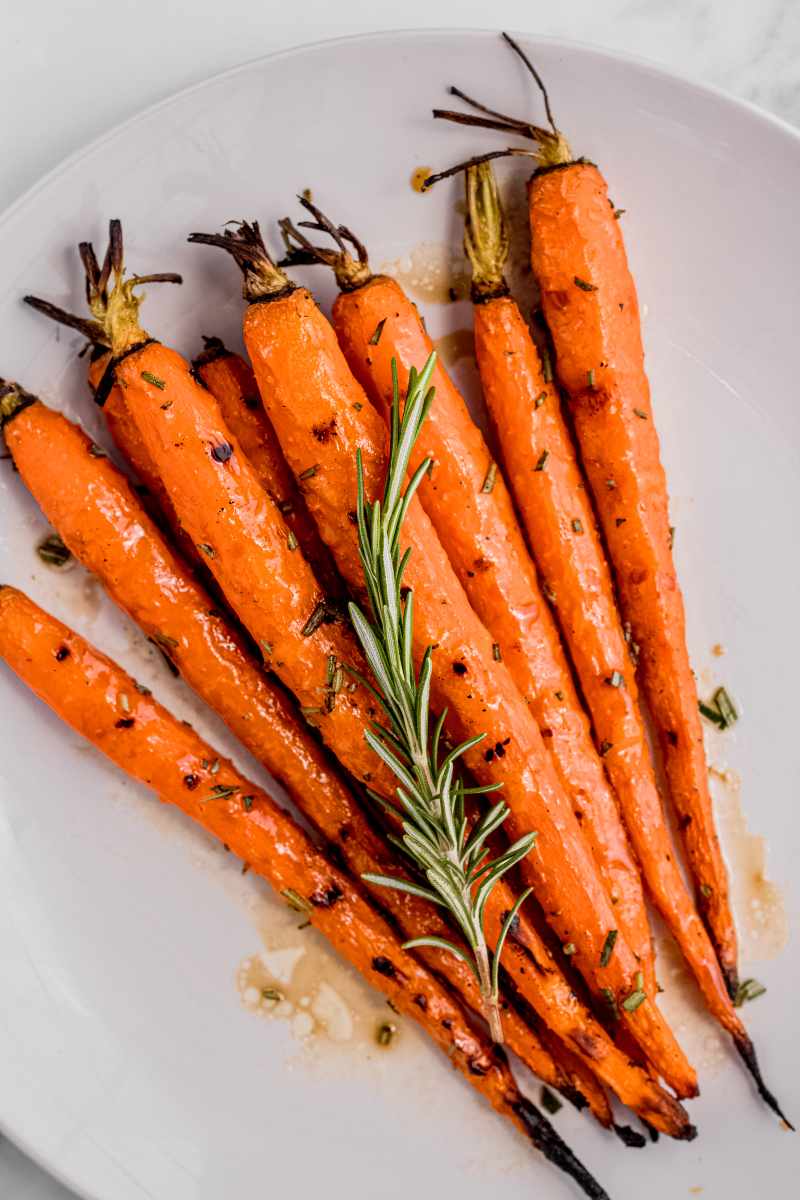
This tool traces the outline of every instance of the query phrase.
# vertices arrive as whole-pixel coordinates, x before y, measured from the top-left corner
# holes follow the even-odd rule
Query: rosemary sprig
[[[524,836],[493,860],[486,850],[487,838],[504,823],[509,807],[500,799],[473,824],[465,812],[465,794],[494,792],[501,784],[466,788],[456,773],[456,764],[484,735],[471,738],[444,755],[440,747],[446,711],[431,725],[429,701],[433,649],[428,646],[417,673],[412,658],[414,608],[413,591],[403,587],[402,580],[412,549],[400,550],[401,527],[409,505],[430,463],[422,462],[404,490],[410,456],[434,396],[429,384],[437,356],[433,352],[421,372],[411,370],[405,402],[401,405],[396,365],[393,361],[393,396],[388,470],[382,498],[370,503],[365,496],[362,455],[357,455],[358,483],[357,517],[360,554],[372,617],[370,621],[355,604],[349,604],[350,617],[378,687],[363,679],[383,711],[385,722],[372,724],[365,732],[366,741],[398,779],[397,804],[373,796],[399,819],[403,831],[397,842],[427,881],[427,886],[388,876],[365,875],[374,884],[421,896],[447,909],[462,932],[470,950],[439,937],[420,937],[407,942],[406,947],[431,946],[451,952],[471,967],[479,983],[484,1011],[494,1040],[503,1041],[498,1002],[499,963],[505,939],[530,888],[522,893],[506,916],[491,959],[484,931],[484,907],[497,881],[530,851],[537,834]]]

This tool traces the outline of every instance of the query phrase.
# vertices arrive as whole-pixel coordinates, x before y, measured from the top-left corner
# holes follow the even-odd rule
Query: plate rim
[[[253,57],[174,91],[133,113],[69,153],[28,187],[0,213],[0,235],[14,218],[42,192],[84,159],[151,116],[200,91],[289,58],[296,58],[353,43],[371,44],[399,39],[413,40],[446,36],[478,38],[499,38],[500,28],[485,26],[437,26],[427,27],[414,26],[349,34],[304,42]],[[754,102],[734,94],[721,86],[701,80],[689,73],[667,67],[645,56],[580,40],[526,30],[508,30],[514,37],[571,54],[619,63],[727,105],[785,136],[787,143],[800,152],[800,127]],[[62,1186],[72,1191],[79,1200],[110,1200],[88,1189],[55,1159],[50,1157],[30,1141],[26,1133],[16,1129],[12,1123],[0,1119],[0,1138],[4,1138]]]
[[[450,35],[476,37],[498,37],[502,32],[499,28],[435,26],[401,28],[343,35],[338,37],[317,39],[254,57],[179,89],[139,110],[88,141],[66,156],[31,185],[0,213],[0,233],[17,212],[64,173],[107,142],[141,121],[200,90],[277,61],[351,43],[365,43],[403,38]],[[800,127],[754,102],[735,95],[723,87],[699,79],[687,72],[673,70],[642,55],[599,46],[582,40],[518,30],[508,30],[515,38],[532,40],[551,47],[626,64],[729,104],[788,136],[789,141],[800,149]]]

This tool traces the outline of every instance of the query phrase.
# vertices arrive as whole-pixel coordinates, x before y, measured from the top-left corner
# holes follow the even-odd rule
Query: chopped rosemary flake
[[[124,693],[120,693],[119,700],[120,708],[126,713],[130,713],[130,704],[128,696]]]
[[[668,541],[668,545],[670,550],[672,550],[674,546],[676,527],[671,525],[669,528]]]
[[[643,974],[641,971],[637,971],[634,977],[635,988],[638,990],[644,990],[644,983]]]
[[[583,526],[581,520],[576,518],[572,520],[572,528],[574,532],[579,534],[583,532]]]
[[[321,601],[317,605],[308,619],[301,631],[301,636],[307,637],[312,635],[330,615],[330,610],[328,605],[325,601]]]
[[[605,740],[600,743],[599,752],[600,756],[603,757],[613,748],[613,744],[609,741]]]
[[[547,397],[546,391],[542,391],[536,396],[534,403],[534,408],[538,409],[540,407],[544,404]]]
[[[198,549],[204,553],[207,557],[211,558],[215,558],[215,552],[212,546],[207,543],[198,543]]]
[[[638,988],[628,996],[622,1000],[622,1006],[625,1011],[631,1013],[637,1010],[640,1005],[646,1000],[646,993],[641,989]]]
[[[502,661],[502,656],[500,644],[495,642],[492,647],[493,651],[493,659],[496,661]]]
[[[239,792],[239,786],[231,786],[220,784],[212,786],[210,799],[218,800],[225,799]]]
[[[610,491],[616,489],[616,482],[613,478],[609,478],[605,480],[606,486]]]
[[[615,220],[619,220],[621,216],[625,214],[626,210],[622,208],[615,208],[613,211],[613,215]]]
[[[548,601],[552,604],[556,604],[556,594],[552,587],[546,583],[542,587],[543,593]]]
[[[724,722],[724,728],[728,728],[738,721],[738,713],[733,704],[728,693],[724,687],[720,687],[715,691],[713,700]]]
[[[293,889],[287,888],[281,892],[289,907],[298,912],[312,912],[312,906],[306,899]]]
[[[554,1115],[560,1111],[563,1106],[561,1101],[547,1087],[543,1085],[540,1094],[540,1101],[542,1106],[548,1114]]]
[[[593,368],[587,371],[587,385],[590,389],[594,389],[595,385],[595,373]]]
[[[497,465],[493,462],[491,462],[481,488],[481,493],[491,493],[495,484],[497,472]]]
[[[265,640],[260,641],[260,645],[265,655],[271,655],[273,652],[273,645]]]
[[[326,683],[329,687],[332,682],[336,668],[337,660],[335,655],[332,654],[327,656],[327,662]]]
[[[618,929],[612,929],[608,931],[600,956],[600,967],[606,967],[611,959],[618,936]]]
[[[598,290],[596,286],[588,282],[577,276],[575,276],[573,281],[576,286],[583,291],[588,292],[593,292]]]
[[[302,715],[307,716],[316,714],[320,714],[323,710],[320,706],[301,706],[299,711],[300,711]]]
[[[388,1047],[394,1039],[397,1033],[397,1026],[391,1022],[383,1022],[377,1028],[375,1038],[378,1045],[384,1047]]]
[[[564,700],[565,696],[564,691],[558,690],[554,693],[556,698],[560,701]]]
[[[211,764],[210,771],[211,775],[214,776],[219,772],[220,768],[220,763],[219,759],[215,759],[215,761]]]
[[[553,376],[552,363],[549,350],[547,346],[542,346],[540,352],[542,363],[543,378],[546,383],[552,382]]]
[[[161,390],[165,390],[166,384],[164,380],[147,371],[141,372],[141,377],[144,381]]]
[[[289,551],[293,551],[297,548],[298,542],[296,536],[292,530],[290,529],[287,534],[287,547]]]
[[[356,412],[360,412],[363,407],[363,403],[359,401],[353,403],[353,407]]]
[[[313,477],[319,471],[319,465],[315,464],[299,474],[298,478],[301,480],[305,480]]]
[[[634,408],[633,411],[635,415],[639,418],[643,420],[647,420],[648,418],[647,414],[639,408]]]
[[[150,640],[162,649],[172,649],[177,648],[179,644],[176,639],[168,635],[158,632],[152,634]]]
[[[146,686],[138,682],[134,682],[134,687],[138,693],[146,697],[152,695],[152,691]]]
[[[92,442],[89,446],[89,453],[92,457],[99,458],[107,458],[108,456],[106,451],[96,443]]]
[[[618,688],[622,686],[624,682],[624,675],[619,671],[615,669],[606,681],[610,687]]]
[[[387,318],[383,318],[377,325],[373,333],[368,342],[369,345],[378,345],[380,341],[381,337]]]
[[[284,999],[283,995],[278,989],[271,987],[266,987],[261,990],[261,994],[262,1000],[267,1001],[274,1007],[274,1006]]]
[[[54,533],[49,535],[37,546],[36,551],[40,559],[48,564],[59,568],[63,566],[71,559],[72,555],[58,534]]]
[[[720,712],[714,707],[699,700],[698,707],[701,715],[721,729],[726,727],[724,718]]]
[[[601,992],[610,1010],[612,1015],[616,1021],[619,1017],[619,1013],[616,998],[612,989],[606,987],[601,988]]]
[[[702,894],[705,898],[709,898],[713,894],[713,890],[711,886],[706,883],[702,883],[700,889]]]
[[[534,471],[539,472],[543,471],[549,457],[549,452],[546,448],[540,455],[534,467]]]
[[[245,811],[248,812],[252,810],[254,801],[254,797],[251,795],[246,795],[242,797],[242,804]]]
[[[576,952],[576,948],[575,943],[569,942],[562,947],[563,952],[565,956],[573,956]]]
[[[341,666],[337,666],[331,682],[331,690],[334,695],[338,694],[342,689],[344,677],[344,668]]]
[[[756,980],[751,978],[744,980],[738,985],[735,997],[733,1002],[735,1007],[740,1007],[744,1004],[757,998],[766,992],[766,987]]]

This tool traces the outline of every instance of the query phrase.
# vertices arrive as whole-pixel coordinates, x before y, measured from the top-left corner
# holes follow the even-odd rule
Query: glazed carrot
[[[125,370],[126,398],[150,438],[148,447],[197,542],[202,546],[216,577],[244,625],[269,656],[270,663],[316,723],[329,746],[350,772],[387,796],[394,795],[394,782],[365,744],[363,734],[372,707],[362,688],[349,683],[328,706],[330,660],[340,664],[360,664],[358,647],[338,623],[327,624],[328,611],[305,561],[288,549],[285,525],[258,483],[251,465],[239,454],[212,397],[192,379],[188,365],[174,352],[152,343],[123,357],[116,370]],[[575,995],[523,911],[513,940],[508,942],[502,963],[520,992],[540,1016],[621,1099],[658,1128],[677,1137],[691,1137],[694,1131],[680,1106],[620,1052]],[[486,911],[487,937],[493,947],[513,898],[502,881],[492,892]],[[231,457],[211,452],[221,445],[233,446]],[[137,326],[130,331],[133,347],[142,335]],[[165,409],[165,391],[174,402]]]
[[[457,742],[485,732],[486,746],[475,747],[464,759],[481,784],[503,782],[505,799],[511,810],[507,828],[512,839],[536,829],[537,845],[521,865],[523,876],[533,887],[559,940],[575,949],[574,962],[597,992],[603,991],[661,1074],[683,1095],[696,1094],[696,1077],[652,1000],[642,991],[638,965],[624,938],[619,938],[609,957],[603,950],[616,919],[577,821],[544,750],[537,726],[505,667],[493,659],[491,637],[474,614],[420,505],[411,503],[404,532],[413,551],[404,580],[416,591],[415,654],[418,659],[426,646],[436,646],[436,664],[432,692],[434,709],[449,711],[449,727]],[[245,343],[269,417],[297,478],[313,460],[320,469],[303,483],[307,502],[346,582],[359,594],[364,590],[354,525],[341,517],[356,510],[356,450],[362,454],[368,494],[378,492],[385,473],[385,426],[350,373],[331,328],[305,289],[295,288],[268,258],[256,226],[242,226],[237,235],[192,235],[192,240],[208,241],[231,251],[245,267],[245,295],[251,301],[244,318]],[[141,428],[149,430],[153,403],[141,411]],[[118,367],[134,387],[134,377],[126,358]]]
[[[536,151],[509,151],[534,157],[540,163],[528,187],[532,265],[541,293],[542,308],[556,351],[558,377],[570,400],[577,439],[614,568],[621,607],[640,652],[639,673],[656,724],[673,801],[697,894],[697,903],[713,938],[731,995],[736,995],[737,945],[726,871],[713,818],[696,690],[686,649],[684,608],[672,557],[667,493],[645,371],[637,295],[627,262],[618,216],[599,168],[582,159],[574,160],[568,142],[556,126],[543,83],[520,47],[503,35],[529,68],[544,96],[549,129],[493,113],[487,117],[434,110],[434,115],[518,134],[536,141]],[[488,111],[456,89],[450,90],[475,109]],[[510,152],[479,156],[483,161]]]
[[[322,541],[263,409],[250,365],[240,356],[230,352],[218,338],[205,338],[205,350],[192,361],[195,374],[210,391],[219,404],[223,418],[256,471],[262,485],[281,511],[286,523],[297,539],[299,546],[330,599],[343,599],[344,591],[329,552]]]
[[[663,739],[676,744],[665,747],[669,781],[695,770],[698,787],[690,806],[688,795],[678,802],[684,836],[694,845],[688,856],[703,898],[714,903],[702,907],[717,948],[720,971],[715,971],[708,938],[683,886],[649,773],[627,791],[628,825],[641,856],[653,849],[643,860],[648,883],[693,969],[711,1011],[731,1035],[764,1100],[782,1117],[778,1104],[763,1082],[752,1043],[726,992],[735,984],[736,945],[725,872],[710,808],[695,691],[685,647],[682,600],[672,564],[665,481],[660,464],[644,366],[635,289],[628,269],[617,216],[599,171],[591,164],[573,158],[567,141],[556,126],[543,83],[525,54],[507,34],[503,36],[527,66],[543,94],[549,129],[500,115],[452,88],[453,93],[486,116],[434,111],[436,116],[519,134],[536,142],[539,165],[529,184],[532,263],[557,356],[558,376],[569,397],[578,443],[616,573],[617,589],[632,641],[640,653],[640,674]],[[569,577],[605,596],[610,615],[596,641],[596,658],[580,673],[584,689],[603,694],[604,705],[587,697],[596,725],[613,698],[618,714],[626,758],[635,726],[630,719],[634,709],[633,672],[619,665],[626,659],[618,622],[613,624],[613,605],[607,571],[597,576],[602,558],[593,525],[587,525],[587,537],[552,531],[543,541],[554,567],[580,564]],[[572,650],[598,629],[578,613],[580,597],[565,586],[554,600],[565,630],[573,620],[577,631],[568,639]],[[608,757],[611,774],[645,757],[634,749],[630,763],[621,762],[609,731]],[[506,154],[531,153],[513,150],[482,155],[427,182]],[[693,733],[674,727],[680,714],[693,722]],[[552,485],[547,479],[535,492],[536,506]],[[643,631],[651,634],[650,651],[641,652]],[[599,550],[593,559],[584,557],[592,542]],[[555,394],[538,411],[554,408]],[[668,709],[674,725],[663,725]],[[562,510],[562,522],[573,514]]]
[[[281,689],[267,678],[192,574],[173,553],[143,509],[126,479],[107,458],[95,455],[89,437],[63,416],[17,389],[15,410],[11,391],[2,400],[5,440],[21,478],[73,555],[101,580],[112,598],[168,657],[183,678],[223,719],[240,741],[274,776],[356,876],[369,872],[384,875],[395,867],[385,842],[376,834]],[[544,1081],[579,1101],[585,1093],[601,1123],[611,1126],[611,1115],[601,1089],[589,1073],[569,1062],[569,1079],[533,1031],[506,1005],[503,1019],[509,1046]],[[411,939],[425,935],[451,936],[448,928],[431,905],[407,893],[378,889],[370,888]],[[439,970],[477,1012],[481,1010],[480,997],[472,971],[458,959],[429,950],[421,952],[429,967]]]
[[[553,383],[548,381],[526,324],[503,280],[503,217],[490,166],[487,162],[467,170],[467,243],[479,281],[474,287],[476,350],[483,389],[530,541],[549,589],[617,796],[652,898],[677,941],[700,986],[710,1011],[735,1038],[743,1035],[742,1025],[732,1006],[716,954],[687,889],[676,858],[656,784],[643,720],[639,711],[635,671],[616,607],[612,582],[590,504]]]
[[[186,561],[201,567],[199,554],[180,524],[167,491],[147,454],[136,425],[126,407],[123,394],[117,387],[105,387],[106,374],[111,360],[108,339],[101,321],[107,314],[110,265],[110,247],[101,268],[90,243],[81,243],[79,250],[85,273],[85,285],[91,318],[77,316],[41,298],[29,295],[24,297],[26,303],[50,319],[80,332],[87,340],[92,349],[87,372],[89,387],[102,406],[106,423],[115,445],[152,502],[149,508],[153,517],[167,526]],[[180,276],[163,275],[149,278],[180,282]]]
[[[556,624],[543,596],[505,482],[462,397],[439,362],[431,379],[437,395],[411,457],[412,472],[427,458],[434,464],[419,488],[421,502],[473,608],[495,640],[494,656],[502,659],[535,718],[564,789],[570,799],[614,907],[616,926],[631,947],[643,973],[648,994],[656,994],[652,940],[638,867],[632,855],[615,796],[609,786],[566,660]],[[288,221],[281,222],[284,232],[334,268],[341,291],[333,306],[333,326],[350,368],[380,412],[390,414],[394,370],[405,393],[411,368],[426,361],[433,348],[416,307],[393,278],[371,275],[364,248],[358,243],[357,258],[349,253],[342,233],[310,201],[303,201],[319,226],[325,227],[339,243],[337,251],[318,249]]]
[[[14,588],[0,588],[0,655],[26,685],[76,731],[104,752],[117,766],[155,792],[163,802],[176,805],[268,881],[275,891],[303,905],[309,920],[354,967],[404,1015],[418,1023],[445,1052],[467,1081],[554,1163],[573,1177],[590,1197],[606,1196],[537,1109],[519,1091],[507,1066],[488,1041],[473,1031],[462,1009],[426,968],[403,950],[395,934],[347,878],[314,845],[292,818],[185,724],[172,717],[152,696],[143,695],[126,672]]]

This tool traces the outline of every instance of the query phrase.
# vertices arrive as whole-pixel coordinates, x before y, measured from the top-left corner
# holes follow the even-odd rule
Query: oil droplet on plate
[[[435,340],[434,344],[443,365],[450,367],[464,359],[474,359],[475,354],[473,333],[471,329],[457,329]]]
[[[294,1038],[310,1053],[347,1047],[371,1051],[376,1048],[375,1032],[387,1019],[386,1000],[370,988],[347,963],[343,962],[311,927],[298,928],[298,914],[270,905],[261,922],[262,948],[242,961],[237,972],[237,986],[243,1006],[256,1016],[285,1022]]]
[[[411,295],[426,302],[444,304],[457,299],[467,298],[469,294],[469,271],[463,252],[444,244],[424,242],[414,247],[409,253],[393,261],[382,264],[381,273],[392,276]]]
[[[424,182],[433,172],[432,168],[427,166],[420,166],[413,171],[410,177],[410,184],[413,191],[420,193],[424,193]]]
[[[730,866],[731,890],[740,937],[742,958],[763,961],[775,958],[785,947],[788,937],[788,923],[783,895],[779,887],[766,877],[767,846],[763,837],[750,833],[742,807],[741,780],[733,770],[710,766],[709,771],[710,782],[724,850]]]

